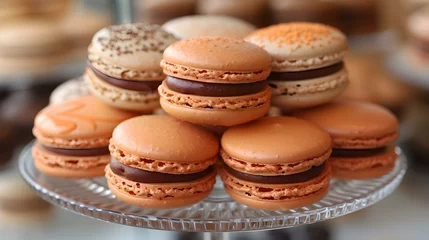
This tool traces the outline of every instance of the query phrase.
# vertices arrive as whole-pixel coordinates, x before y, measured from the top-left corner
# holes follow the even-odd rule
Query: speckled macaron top
[[[342,32],[335,28],[322,24],[297,22],[299,23],[288,23],[275,25],[265,28],[256,31],[244,39],[247,41],[253,43],[261,47],[270,53],[273,58],[272,66],[272,70],[279,72],[298,71],[321,68],[342,61],[344,54],[347,50],[347,44],[346,37]]]
[[[429,41],[429,5],[422,8],[415,12],[409,17],[408,22],[408,29],[411,34],[415,37],[419,38],[421,40]]]
[[[224,133],[221,140],[222,150],[232,157],[239,160],[256,164],[284,164],[297,163],[326,155],[322,162],[329,156],[331,144],[330,135],[314,124],[310,122],[292,117],[265,117],[250,123],[230,128]]]
[[[168,116],[159,116],[151,115],[136,117],[128,120],[120,124],[114,131],[110,145],[117,149],[134,156],[141,158],[152,160],[170,161],[181,163],[195,163],[202,162],[213,159],[217,156],[219,148],[219,143],[214,135],[200,127],[187,122],[181,121]]]
[[[150,80],[161,80],[165,77],[159,64],[161,60],[164,50],[171,44],[177,40],[174,36],[168,33],[159,26],[145,23],[135,23],[133,24],[116,25],[104,28],[97,32],[94,36],[88,50],[88,58],[93,67],[105,74],[112,77],[127,80],[135,80],[139,81]]]
[[[114,108],[107,105],[93,96],[87,96],[72,100],[59,104],[48,106],[36,115],[33,132],[38,141],[45,145],[60,148],[89,148],[104,147],[108,146],[110,138],[115,127],[123,121],[136,115],[135,114]]]
[[[333,142],[333,147],[343,149],[365,149],[383,147],[395,141],[398,135],[398,122],[395,116],[389,111],[383,107],[375,104],[363,102],[351,101],[343,101],[334,102],[318,107],[301,111],[295,114],[300,118],[306,119],[315,123],[327,131],[331,135]]]
[[[271,57],[266,51],[253,44],[244,41],[240,39],[223,37],[200,37],[180,41],[173,44],[166,49],[161,63],[165,74],[179,78],[204,82],[227,83],[240,83],[261,81],[266,79],[270,73]]]
[[[227,16],[215,15],[196,15],[192,16],[186,16],[174,19],[167,22],[163,25],[163,28],[177,37],[181,39],[185,39],[199,37],[207,36],[230,37],[243,38],[248,35],[256,29],[253,25],[242,20],[237,18]]]

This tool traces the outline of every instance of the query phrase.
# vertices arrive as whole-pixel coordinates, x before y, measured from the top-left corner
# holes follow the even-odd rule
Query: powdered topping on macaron
[[[160,26],[144,23],[135,23],[133,24],[116,25],[104,28],[96,33],[88,50],[89,54],[88,57],[93,67],[105,74],[112,77],[127,80],[135,80],[139,81],[148,80],[162,80],[164,76],[159,64],[162,58],[163,51],[171,44],[177,40],[174,36],[163,30]]]
[[[342,61],[342,58],[347,49],[346,36],[335,28],[326,25],[313,23],[285,23],[272,26],[258,30],[244,39],[263,48],[270,53],[273,58],[272,66],[274,71],[282,72],[293,71],[298,71],[319,68],[333,64]]]

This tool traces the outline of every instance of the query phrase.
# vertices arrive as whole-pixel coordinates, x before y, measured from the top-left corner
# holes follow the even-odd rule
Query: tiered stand
[[[199,203],[183,208],[160,210],[139,208],[125,203],[117,199],[108,188],[104,178],[84,179],[75,180],[54,178],[44,175],[35,168],[31,152],[32,142],[26,146],[20,157],[19,164],[21,174],[31,187],[45,200],[64,209],[99,220],[141,228],[176,231],[199,232],[205,232],[205,239],[224,239],[228,237],[228,232],[263,230],[269,230],[294,227],[318,222],[339,217],[365,208],[381,200],[391,194],[399,185],[406,171],[406,158],[398,147],[399,157],[392,172],[382,177],[369,180],[356,180],[348,181],[332,180],[329,194],[322,200],[316,203],[302,208],[280,211],[269,211],[254,209],[238,203],[230,199],[224,191],[220,180],[218,180],[214,190],[208,198]]]

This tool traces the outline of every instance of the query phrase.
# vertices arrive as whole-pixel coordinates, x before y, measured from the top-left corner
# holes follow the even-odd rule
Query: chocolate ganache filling
[[[269,75],[268,80],[273,81],[293,81],[306,80],[316,78],[324,77],[335,73],[339,71],[344,68],[344,64],[342,61],[333,65],[317,69],[308,70],[304,71],[290,72],[271,72],[270,77]]]
[[[114,78],[107,75],[94,68],[89,62],[88,65],[97,77],[102,80],[110,84],[118,87],[124,89],[136,91],[156,91],[158,87],[162,82],[163,81],[135,81],[120,79]]]
[[[357,150],[355,149],[333,149],[331,156],[331,157],[344,158],[355,158],[368,157],[385,152],[387,149],[386,147],[382,147],[382,148]]]
[[[317,177],[322,173],[325,168],[325,163],[318,166],[314,166],[310,169],[306,171],[294,174],[289,175],[267,176],[256,175],[240,172],[230,167],[226,164],[223,164],[225,170],[231,175],[235,177],[246,181],[267,184],[282,184],[299,183],[308,181],[313,179]]]
[[[214,167],[212,166],[200,172],[189,174],[173,174],[154,172],[144,170],[131,167],[123,164],[114,159],[111,159],[110,166],[112,172],[126,179],[137,182],[144,183],[166,183],[185,182],[189,182],[194,181],[200,179],[214,171]]]
[[[166,81],[167,86],[172,90],[180,93],[194,95],[203,96],[218,97],[239,96],[257,93],[263,91],[267,85],[267,81],[263,81],[248,83],[233,84],[215,83],[210,83],[181,79],[169,76],[167,76]]]
[[[43,148],[51,152],[62,155],[71,156],[79,156],[83,157],[88,156],[94,156],[109,155],[110,153],[108,147],[88,149],[73,149],[55,148],[43,145],[41,145],[42,147]]]

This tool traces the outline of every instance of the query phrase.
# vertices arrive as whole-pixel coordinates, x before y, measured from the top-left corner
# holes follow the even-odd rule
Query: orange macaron
[[[270,104],[271,91],[267,84],[266,79],[269,75],[271,70],[271,57],[266,51],[255,45],[236,38],[218,37],[200,37],[180,41],[171,45],[165,50],[161,64],[167,77],[158,89],[162,108],[170,115],[176,118],[194,123],[218,126],[231,126],[245,123],[260,118],[268,112]]]
[[[223,135],[221,141],[221,156],[224,162],[223,166],[220,171],[220,175],[224,183],[225,189],[234,200],[251,207],[270,210],[277,210],[295,208],[311,204],[323,198],[328,193],[331,174],[330,168],[325,162],[331,153],[331,140],[329,134],[314,124],[310,122],[292,117],[265,117],[253,122],[230,128]]]
[[[333,152],[329,160],[331,166],[333,171],[333,177],[344,179],[365,179],[379,177],[391,171],[394,167],[397,156],[395,149],[394,142],[398,136],[398,122],[395,116],[389,111],[381,106],[366,102],[348,101],[343,100],[334,102],[318,107],[301,111],[295,114],[297,117],[314,122],[328,132],[331,136],[333,143]]]
[[[105,170],[105,175],[110,189],[114,195],[125,202],[134,205],[147,208],[173,208],[191,205],[207,197],[211,191],[215,182],[216,170],[212,165],[216,163],[219,149],[219,143],[215,136],[202,128],[167,116],[158,116],[152,115],[132,118],[120,124],[114,131],[109,147],[112,158]]]
[[[125,111],[116,109],[105,104],[100,100],[92,96],[87,96],[48,106],[36,115],[33,131],[37,141],[33,147],[32,152],[36,167],[42,172],[55,177],[80,178],[102,176],[104,172],[104,167],[110,162],[110,157],[108,148],[109,140],[112,135],[114,128],[123,121],[135,116],[135,114]]]

